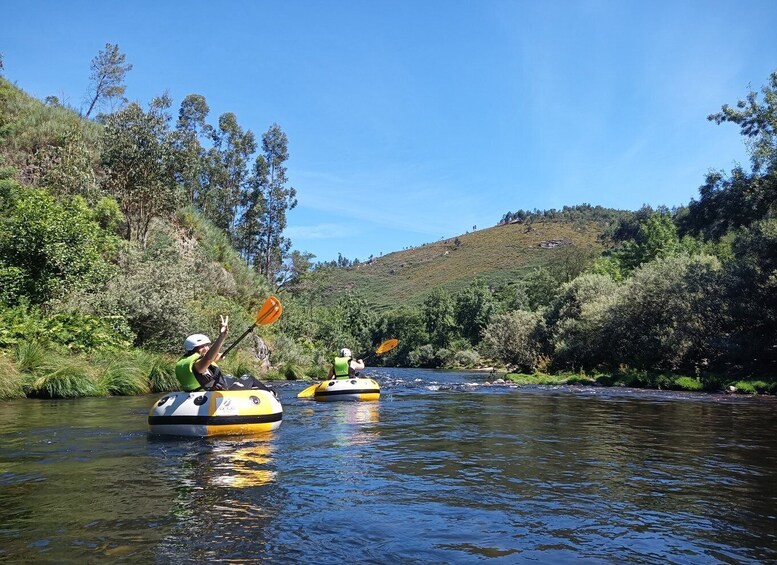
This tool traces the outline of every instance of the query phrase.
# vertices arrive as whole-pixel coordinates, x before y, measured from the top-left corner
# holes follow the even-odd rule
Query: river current
[[[524,387],[488,383],[489,374],[405,369],[367,369],[383,388],[380,401],[320,403],[295,397],[310,382],[275,383],[284,411],[283,423],[276,432],[250,438],[162,439],[148,436],[146,418],[149,407],[161,395],[50,401],[25,400],[0,403],[0,561],[47,563],[191,563],[220,562],[315,563],[777,563],[777,400],[770,398],[585,387]]]

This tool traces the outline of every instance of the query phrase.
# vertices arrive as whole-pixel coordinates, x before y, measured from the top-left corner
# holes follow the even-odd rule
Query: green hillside
[[[380,308],[402,305],[419,305],[432,288],[441,287],[452,292],[462,289],[476,278],[481,278],[494,288],[523,277],[536,268],[543,267],[556,271],[562,279],[571,278],[581,270],[582,265],[601,253],[603,247],[598,238],[605,225],[594,221],[583,222],[551,221],[531,224],[515,223],[495,226],[449,239],[390,254],[352,267],[318,269],[308,282],[325,301],[333,301],[344,292],[351,291],[358,292],[370,303]]]

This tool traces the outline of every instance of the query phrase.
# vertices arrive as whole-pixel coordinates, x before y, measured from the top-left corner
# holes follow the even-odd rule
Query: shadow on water
[[[367,562],[585,561],[596,562],[761,562],[777,560],[777,444],[774,399],[575,387],[523,387],[487,384],[488,374],[378,369],[369,372],[382,384],[381,401],[320,403],[295,397],[307,383],[282,383],[277,386],[284,408],[284,422],[277,431],[258,437],[198,439],[154,438],[146,434],[146,414],[155,397],[6,402],[0,416],[0,560],[9,561],[185,563],[246,560],[318,563]]]

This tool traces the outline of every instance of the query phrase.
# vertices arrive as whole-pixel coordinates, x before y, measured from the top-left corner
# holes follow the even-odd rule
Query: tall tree
[[[436,288],[432,290],[424,301],[422,309],[425,326],[427,332],[432,343],[438,347],[446,347],[454,335],[456,326],[453,300],[448,292],[440,288]]]
[[[467,287],[455,295],[455,317],[462,336],[469,340],[473,345],[477,345],[481,340],[482,332],[490,321],[495,309],[495,302],[488,286],[481,280],[475,280]]]
[[[88,118],[93,110],[100,103],[118,99],[123,102],[126,87],[123,83],[127,72],[132,69],[132,65],[126,63],[126,55],[120,52],[117,44],[106,43],[104,50],[100,50],[97,55],[91,62],[90,89],[87,95],[88,108],[85,116]]]
[[[718,113],[710,115],[708,119],[719,124],[726,122],[739,125],[750,153],[752,169],[749,173],[741,167],[735,167],[728,177],[717,171],[709,173],[704,184],[700,189],[699,201],[691,200],[688,212],[681,224],[681,231],[704,234],[708,238],[718,239],[730,230],[749,226],[756,222],[777,216],[777,71],[770,74],[769,83],[760,90],[764,98],[760,101],[758,93],[751,90],[745,100],[739,100],[734,108],[726,104]]]
[[[213,146],[208,152],[206,178],[208,189],[207,201],[204,203],[203,210],[207,217],[231,236],[235,240],[234,230],[241,200],[250,176],[248,165],[251,156],[256,150],[256,143],[254,135],[250,130],[242,130],[234,113],[226,113],[219,117],[219,128],[211,130]]]
[[[283,236],[283,231],[287,226],[286,211],[292,209],[297,206],[296,192],[294,188],[286,186],[287,180],[285,163],[288,159],[288,138],[278,124],[273,124],[262,137],[263,156],[267,167],[267,189],[264,196],[265,206],[262,222],[263,232],[259,247],[259,254],[261,258],[260,272],[264,274],[269,280],[273,281],[291,247],[291,241]]]
[[[173,212],[177,204],[177,192],[172,163],[172,142],[169,130],[170,117],[167,111],[171,103],[169,97],[165,96],[153,100],[148,112],[144,112],[136,103],[132,103],[123,110],[108,117],[105,128],[102,161],[107,173],[104,183],[108,192],[116,198],[126,219],[126,237],[145,246],[149,226],[152,219]]]
[[[205,151],[200,140],[202,136],[210,136],[211,128],[205,121],[210,110],[204,97],[198,94],[191,94],[184,99],[181,105],[175,130],[173,136],[173,143],[176,153],[176,180],[183,188],[191,205],[200,207],[205,197],[205,186],[203,182],[203,177],[205,169]]]

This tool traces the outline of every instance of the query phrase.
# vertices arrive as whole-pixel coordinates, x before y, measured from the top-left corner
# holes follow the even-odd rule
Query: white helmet
[[[192,334],[185,339],[184,344],[184,352],[189,353],[202,345],[211,344],[211,340],[207,336],[203,334]]]
[[[352,354],[350,349],[346,348],[342,348],[340,351],[340,357],[352,357]]]

